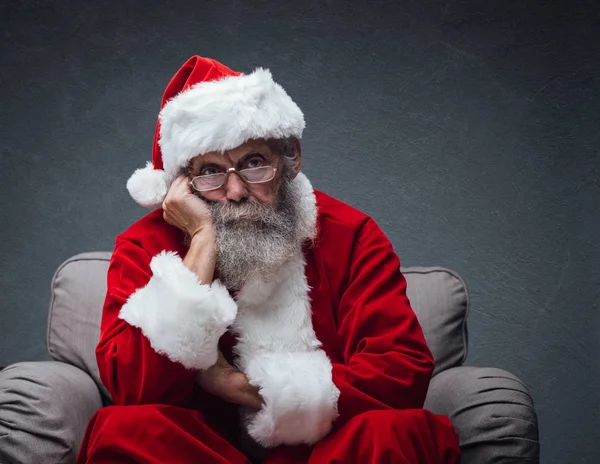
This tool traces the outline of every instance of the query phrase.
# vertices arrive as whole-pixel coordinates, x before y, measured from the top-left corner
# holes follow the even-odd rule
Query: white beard
[[[210,203],[216,230],[217,261],[216,268],[220,279],[229,290],[239,290],[247,280],[258,278],[265,282],[273,280],[279,270],[301,247],[304,239],[299,231],[299,206],[302,193],[300,185],[284,176],[278,194],[276,206],[265,205],[252,198],[238,203],[230,201]]]

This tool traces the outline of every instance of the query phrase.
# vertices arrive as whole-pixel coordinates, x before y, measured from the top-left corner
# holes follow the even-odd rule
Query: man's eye
[[[218,174],[220,171],[214,167],[206,167],[202,169],[201,168],[200,175],[211,175]]]
[[[260,167],[264,165],[264,159],[261,157],[255,157],[248,159],[244,164],[244,168],[249,169],[256,168]]]

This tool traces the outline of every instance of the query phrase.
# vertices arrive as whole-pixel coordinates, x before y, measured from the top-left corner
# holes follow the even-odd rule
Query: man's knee
[[[450,420],[447,416],[438,415],[424,409],[410,409],[406,410],[377,410],[369,411],[354,417],[346,425],[348,433],[357,434],[363,437],[368,436],[376,441],[382,439],[381,430],[392,431],[396,437],[413,437],[417,434],[422,440],[434,443],[440,443],[447,447],[458,449],[458,436]]]
[[[460,454],[458,446],[458,438],[448,418],[436,415],[424,409],[414,409],[412,410],[373,410],[355,416],[316,446],[313,457],[315,462],[357,462],[374,463],[387,462],[410,463],[422,462],[439,464],[458,463]]]
[[[172,462],[183,463],[200,462],[223,463],[247,463],[246,458],[228,441],[205,423],[201,412],[194,409],[188,409],[167,405],[150,404],[131,406],[110,406],[99,410],[89,424],[78,463],[99,462],[123,463],[138,462]]]
[[[96,414],[96,424],[99,423],[112,429],[118,429],[120,428],[129,429],[133,426],[140,427],[140,424],[148,424],[154,422],[159,415],[158,410],[163,405],[151,404],[145,405],[117,406],[109,406],[101,408]]]
[[[432,417],[442,417],[436,416],[429,411],[422,409],[396,410],[390,409],[388,410],[373,410],[365,412],[352,418],[349,422],[358,425],[370,427],[372,426],[376,427],[398,425],[408,428],[412,428],[416,424],[422,424],[431,421]]]
[[[109,417],[122,415],[125,416],[134,415],[139,418],[149,418],[156,414],[157,409],[163,405],[156,404],[144,404],[140,405],[129,405],[125,406],[119,405],[106,406],[98,410],[98,413],[104,417]]]

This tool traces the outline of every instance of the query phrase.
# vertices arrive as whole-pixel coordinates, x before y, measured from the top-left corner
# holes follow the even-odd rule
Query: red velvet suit
[[[333,382],[340,392],[337,408],[339,414],[330,433],[315,445],[281,446],[271,449],[264,463],[459,463],[458,439],[448,419],[422,410],[433,366],[433,360],[406,295],[406,282],[399,270],[400,262],[389,241],[373,220],[362,213],[320,192],[315,192],[318,208],[316,241],[304,249],[305,272],[309,287],[314,331],[332,365]],[[186,253],[182,233],[163,221],[160,209],[143,218],[118,237],[108,273],[108,289],[103,312],[100,340],[96,352],[101,377],[116,404],[99,411],[90,421],[77,463],[167,462],[172,463],[244,463],[249,461],[240,450],[237,408],[205,393],[195,384],[196,372],[154,350],[142,331],[117,316],[133,292],[146,285],[152,276],[150,259],[164,250],[174,251],[182,258]],[[221,347],[228,358],[236,338],[228,333],[221,338]]]

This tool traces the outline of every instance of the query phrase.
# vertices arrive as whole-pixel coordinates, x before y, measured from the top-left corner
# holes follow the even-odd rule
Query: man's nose
[[[227,199],[233,201],[237,202],[249,197],[249,192],[247,186],[236,172],[231,172],[228,176],[225,184],[226,192]]]

